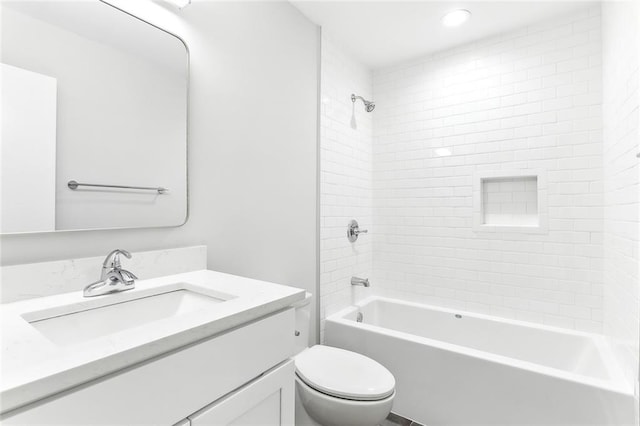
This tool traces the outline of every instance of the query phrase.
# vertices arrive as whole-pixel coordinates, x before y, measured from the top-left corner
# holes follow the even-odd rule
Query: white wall
[[[1,132],[0,139],[0,232],[51,231],[55,229],[56,135],[56,97],[57,83],[55,78],[4,64],[0,63]]]
[[[348,221],[355,218],[362,229],[372,229],[372,189],[371,185],[372,159],[372,114],[365,112],[363,103],[358,100],[354,105],[350,99],[351,93],[372,99],[372,72],[351,57],[329,38],[323,35],[322,40],[321,103],[321,191],[320,195],[321,209],[321,276],[321,319],[350,304],[357,298],[363,296],[368,292],[363,288],[350,286],[351,276],[370,277],[372,270],[372,234],[362,234],[354,244],[348,241],[346,234]]]
[[[377,103],[374,119],[373,195],[374,199],[374,273],[377,292],[417,301],[582,330],[601,331],[603,320],[602,248],[603,223],[601,102],[602,98],[600,8],[596,6],[574,15],[535,25],[374,73],[374,97]],[[547,176],[548,232],[475,232],[472,226],[474,175],[515,169],[519,174],[539,170]],[[437,148],[449,149],[452,156],[438,156]]]
[[[150,2],[132,2],[121,0],[120,5],[183,37],[189,46],[191,54],[189,144],[190,217],[185,226],[177,228],[98,231],[1,236],[1,259],[3,265],[81,257],[106,255],[114,247],[137,251],[201,244],[208,246],[208,265],[211,269],[304,288],[315,293],[316,279],[316,171],[319,39],[317,28],[286,2],[196,2],[182,12]]]
[[[57,103],[57,158],[52,165],[56,172],[56,230],[175,225],[183,223],[187,214],[186,197],[186,128],[187,52],[180,41],[150,27],[158,35],[155,43],[168,49],[167,56],[180,63],[174,67],[163,66],[131,51],[91,38],[93,34],[71,20],[62,23],[74,26],[70,28],[58,26],[54,17],[46,21],[33,17],[22,10],[14,10],[15,5],[4,2],[2,6],[2,62],[56,78],[58,82]],[[122,33],[135,32],[136,25],[145,25],[103,3],[58,2],[57,7],[62,10],[83,8],[88,13],[122,16],[122,21],[115,20]],[[88,183],[158,187],[166,187],[170,191],[161,195],[154,191],[70,190],[66,184],[71,180]],[[28,164],[30,158],[26,155],[20,163]]]
[[[640,90],[640,51],[640,7],[637,2],[608,2],[603,4],[604,139],[604,271],[605,298],[604,332],[616,342],[630,378],[638,378],[638,340],[640,336],[640,174],[640,160],[635,155],[640,152]]]

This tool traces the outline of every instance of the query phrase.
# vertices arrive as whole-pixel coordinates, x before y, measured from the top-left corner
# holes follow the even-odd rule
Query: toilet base
[[[301,402],[301,398],[297,394],[296,390],[295,407],[295,426],[323,426],[311,418],[305,409]]]
[[[371,401],[354,401],[328,396],[310,387],[296,376],[295,414],[296,426],[376,426],[387,417],[392,408],[395,392],[383,400]]]

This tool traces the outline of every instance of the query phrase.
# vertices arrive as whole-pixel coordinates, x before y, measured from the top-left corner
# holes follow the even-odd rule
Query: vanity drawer
[[[293,360],[289,360],[257,379],[188,417],[189,426],[255,425],[268,426],[294,426],[295,386],[295,365]]]
[[[244,326],[112,375],[10,413],[1,419],[3,425],[61,424],[68,425],[94,425],[98,424],[121,425],[172,425],[217,399],[238,388],[291,356],[293,351],[294,313],[292,308]]]

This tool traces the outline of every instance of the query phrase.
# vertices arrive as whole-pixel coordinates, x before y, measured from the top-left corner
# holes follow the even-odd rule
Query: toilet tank
[[[292,305],[295,310],[295,326],[294,349],[294,355],[296,355],[309,346],[309,340],[311,313],[311,307],[310,303],[313,295],[307,291],[304,299]]]

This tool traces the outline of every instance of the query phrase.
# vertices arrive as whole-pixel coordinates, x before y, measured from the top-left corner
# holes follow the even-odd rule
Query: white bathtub
[[[606,340],[601,336],[491,317],[378,297],[373,297],[329,317],[325,325],[326,344],[362,353],[382,363],[394,374],[397,382],[397,394],[392,411],[429,426],[446,425],[637,425],[634,391],[623,379]],[[356,322],[358,312],[363,314],[363,322]]]

